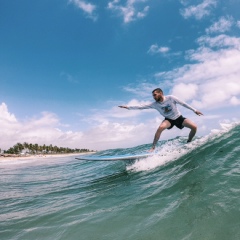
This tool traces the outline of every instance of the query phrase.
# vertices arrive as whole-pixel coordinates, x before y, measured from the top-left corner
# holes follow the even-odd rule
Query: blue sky
[[[88,0],[15,1],[11,0],[0,0],[0,122],[0,148],[5,149],[18,142],[33,142],[80,148],[101,149],[128,147],[151,142],[155,132],[163,118],[155,111],[129,111],[117,108],[120,104],[137,105],[152,101],[151,90],[160,86],[166,94],[174,94],[204,113],[204,117],[198,117],[188,110],[180,108],[183,114],[197,123],[199,127],[198,135],[205,135],[222,122],[231,122],[239,120],[240,94],[240,2],[236,0],[227,1],[221,0],[161,0],[104,0],[100,1]],[[175,130],[164,132],[163,139],[171,138],[179,135],[187,136],[188,130]]]

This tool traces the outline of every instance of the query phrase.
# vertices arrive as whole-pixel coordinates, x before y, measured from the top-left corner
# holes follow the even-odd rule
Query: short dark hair
[[[158,88],[154,89],[152,92],[153,94],[156,90],[156,92],[160,92],[163,93],[162,89]]]

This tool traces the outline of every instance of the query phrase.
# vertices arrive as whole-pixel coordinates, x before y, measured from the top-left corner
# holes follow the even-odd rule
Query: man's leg
[[[152,149],[149,151],[153,151],[155,149],[155,145],[156,145],[159,139],[161,134],[163,131],[171,126],[171,124],[168,120],[164,120],[160,125],[155,134],[154,140],[153,142]]]
[[[197,131],[197,125],[188,119],[185,119],[183,122],[182,126],[183,124],[183,126],[191,129],[189,135],[187,142],[191,142]]]

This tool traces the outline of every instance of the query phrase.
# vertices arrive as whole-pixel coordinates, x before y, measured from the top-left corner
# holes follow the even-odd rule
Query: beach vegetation
[[[4,150],[4,153],[9,154],[59,154],[72,153],[76,153],[91,152],[93,151],[85,148],[78,148],[72,149],[67,147],[63,147],[53,146],[52,144],[48,145],[45,144],[41,145],[40,145],[36,143],[34,144],[25,142],[23,143],[18,143],[11,147],[7,150]]]

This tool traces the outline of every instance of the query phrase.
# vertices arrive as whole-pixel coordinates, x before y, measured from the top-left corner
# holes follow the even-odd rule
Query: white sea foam
[[[225,134],[231,130],[238,125],[240,125],[240,122],[238,121],[232,123],[224,121],[226,122],[220,123],[220,129],[214,129],[207,135],[196,139],[190,143],[186,144],[186,138],[180,137],[182,138],[176,138],[168,141],[163,144],[157,148],[154,155],[147,158],[141,159],[138,160],[131,165],[127,166],[127,170],[137,172],[142,171],[146,171],[151,170],[170,162],[174,161],[187,154],[208,142],[213,140]]]

